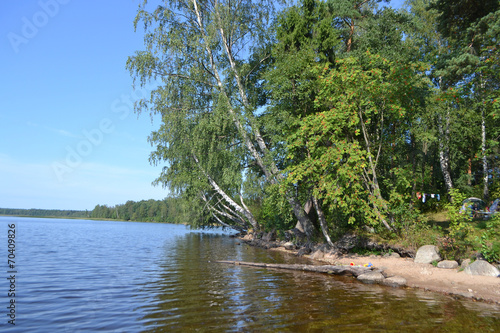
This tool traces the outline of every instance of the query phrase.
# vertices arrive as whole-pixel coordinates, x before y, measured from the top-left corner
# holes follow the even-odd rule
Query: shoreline
[[[388,277],[393,276],[400,276],[406,279],[407,282],[405,288],[416,288],[448,295],[469,298],[478,301],[500,305],[500,277],[471,275],[456,269],[445,269],[436,267],[431,264],[423,264],[415,263],[412,258],[400,258],[376,256],[365,256],[347,255],[345,256],[340,256],[333,260],[329,259],[324,260],[312,259],[333,264],[347,265],[351,262],[361,261],[361,263],[366,262],[371,262],[375,268],[381,269]]]
[[[400,276],[406,279],[406,285],[398,288],[415,288],[456,297],[468,298],[473,300],[496,305],[500,305],[500,277],[471,275],[467,274],[459,269],[448,269],[438,268],[430,264],[423,264],[415,263],[412,258],[408,258],[392,256],[371,255],[365,256],[354,254],[338,254],[330,252],[324,252],[318,249],[308,254],[301,255],[319,264],[338,265],[350,265],[350,263],[362,266],[366,264],[371,263],[376,269],[380,269],[386,277]],[[237,238],[248,245],[262,247],[271,251],[278,251],[287,253],[298,256],[301,249],[286,249],[283,242],[258,240],[258,242],[254,242],[252,238],[248,236]]]

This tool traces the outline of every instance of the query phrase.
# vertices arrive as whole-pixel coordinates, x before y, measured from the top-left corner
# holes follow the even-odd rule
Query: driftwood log
[[[356,277],[360,275],[368,272],[373,270],[373,267],[353,266],[325,265],[316,265],[294,264],[278,264],[256,263],[252,262],[230,261],[214,261],[217,263],[247,266],[266,268],[279,269],[314,272],[331,274],[340,275],[351,275]]]

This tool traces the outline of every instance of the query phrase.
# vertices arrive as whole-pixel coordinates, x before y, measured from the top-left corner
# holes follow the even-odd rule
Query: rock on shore
[[[471,275],[492,276],[496,277],[500,275],[500,273],[499,269],[485,261],[486,260],[476,260],[465,268],[464,272]]]
[[[439,254],[439,250],[436,246],[432,245],[424,245],[418,249],[415,258],[415,263],[429,264],[433,262],[434,261],[439,261],[441,260],[441,256]]]

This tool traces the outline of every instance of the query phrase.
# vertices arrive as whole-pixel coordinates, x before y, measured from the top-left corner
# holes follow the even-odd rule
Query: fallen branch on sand
[[[278,264],[256,263],[251,262],[229,261],[214,261],[217,263],[247,266],[267,268],[280,269],[314,272],[331,274],[340,275],[352,275],[356,277],[360,275],[368,272],[373,270],[373,267],[354,266],[332,265],[316,265],[294,264]]]

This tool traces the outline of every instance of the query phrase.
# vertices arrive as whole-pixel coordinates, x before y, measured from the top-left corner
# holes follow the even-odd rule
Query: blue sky
[[[0,2],[0,64],[1,68],[0,111],[0,208],[30,208],[91,210],[98,204],[114,205],[124,203],[128,200],[162,199],[168,195],[167,190],[151,185],[162,169],[149,165],[148,158],[152,148],[147,141],[147,136],[160,125],[158,118],[151,119],[148,114],[137,116],[133,111],[132,102],[148,90],[133,90],[131,77],[125,68],[126,57],[143,48],[142,31],[134,32],[133,22],[140,0],[22,0],[5,0]],[[403,1],[392,1],[396,6]]]
[[[134,33],[133,20],[139,4],[138,0],[89,1],[73,0],[43,0],[39,1],[3,1],[0,5],[0,57],[2,84],[0,91],[0,207],[19,208],[91,209],[97,204],[116,205],[130,200],[161,199],[168,195],[167,190],[150,185],[160,172],[160,168],[151,166],[147,159],[152,148],[147,141],[148,134],[160,125],[158,120],[152,122],[148,115],[137,116],[133,111],[132,103],[142,91],[133,91],[131,78],[125,67],[126,58],[143,47],[142,32]]]

